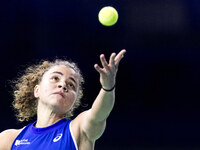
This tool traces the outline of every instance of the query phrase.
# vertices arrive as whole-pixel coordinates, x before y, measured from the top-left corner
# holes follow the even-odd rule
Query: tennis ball
[[[105,26],[111,26],[115,24],[117,22],[118,18],[118,13],[115,8],[114,8],[111,6],[106,6],[104,7],[103,7],[100,11],[98,15],[98,18],[101,24]]]

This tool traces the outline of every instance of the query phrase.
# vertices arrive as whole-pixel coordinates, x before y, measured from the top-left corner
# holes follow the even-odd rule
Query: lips
[[[63,92],[56,92],[53,94],[56,94],[61,95],[64,99],[65,95]]]

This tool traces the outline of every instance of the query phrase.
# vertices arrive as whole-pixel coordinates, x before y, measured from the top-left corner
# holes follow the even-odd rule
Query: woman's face
[[[74,103],[77,98],[77,96],[79,88],[79,77],[77,73],[72,69],[66,66],[62,65],[58,65],[51,68],[44,74],[40,83],[40,84],[35,86],[34,93],[35,97],[39,99],[38,103],[38,107],[42,106],[46,106],[54,111],[54,112],[59,113],[65,114],[66,112],[70,110]]]

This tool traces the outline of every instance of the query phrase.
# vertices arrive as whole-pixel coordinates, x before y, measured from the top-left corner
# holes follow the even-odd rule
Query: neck
[[[65,118],[65,115],[61,114],[63,115],[60,115],[54,112],[53,111],[52,109],[48,108],[45,106],[41,104],[38,104],[37,113],[37,120],[36,127],[41,128],[49,126],[59,121],[60,120]]]

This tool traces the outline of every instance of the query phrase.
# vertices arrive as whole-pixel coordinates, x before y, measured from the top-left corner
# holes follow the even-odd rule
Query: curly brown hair
[[[78,96],[76,101],[72,108],[66,113],[66,118],[73,116],[74,109],[80,106],[81,102],[80,101],[83,95],[83,90],[82,85],[84,82],[83,76],[82,76],[81,72],[76,63],[64,60],[58,59],[55,60],[51,62],[51,61],[42,60],[39,64],[30,66],[26,69],[24,74],[15,81],[14,82],[14,91],[13,95],[14,97],[13,106],[17,113],[16,114],[17,120],[21,122],[25,121],[29,121],[32,117],[36,115],[37,111],[37,98],[34,97],[34,89],[35,85],[39,84],[45,72],[47,71],[54,66],[60,65],[64,65],[73,69],[79,76],[79,87]]]

